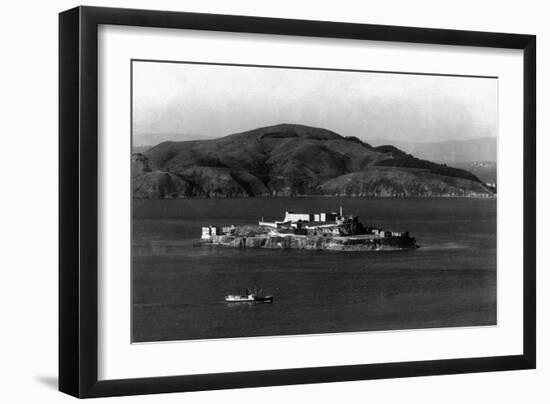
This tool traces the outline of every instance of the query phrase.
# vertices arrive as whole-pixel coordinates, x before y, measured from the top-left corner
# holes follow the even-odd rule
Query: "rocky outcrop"
[[[374,237],[370,238],[334,237],[307,236],[287,235],[273,235],[266,234],[247,237],[243,236],[225,235],[213,236],[208,240],[203,240],[201,244],[223,246],[238,248],[290,249],[322,250],[343,251],[386,251],[415,249],[417,247],[413,239],[404,236],[398,237]]]

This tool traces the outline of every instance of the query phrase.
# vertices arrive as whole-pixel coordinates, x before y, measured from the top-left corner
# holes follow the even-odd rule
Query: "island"
[[[338,212],[298,213],[286,210],[284,220],[272,222],[261,220],[255,225],[208,226],[202,227],[200,245],[224,246],[238,248],[295,249],[347,251],[384,251],[409,250],[418,248],[415,238],[410,235],[408,231],[403,232],[383,230],[376,227],[366,227],[359,220],[358,216],[352,214],[344,215],[342,206]]]

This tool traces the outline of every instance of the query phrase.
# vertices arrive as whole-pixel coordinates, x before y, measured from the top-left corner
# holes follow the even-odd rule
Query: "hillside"
[[[489,162],[497,162],[497,137],[486,137],[463,140],[455,140],[424,142],[412,142],[402,141],[390,142],[395,146],[408,153],[410,153],[420,158],[425,159],[439,163],[444,163],[452,165],[463,165],[466,163]],[[389,140],[381,139],[373,140],[373,144],[387,144]]]
[[[164,142],[142,153],[136,153],[133,157],[133,197],[142,198],[188,197],[248,197],[316,195],[400,196],[487,196],[492,195],[481,184],[476,176],[465,170],[450,167],[419,159],[392,146],[373,147],[353,137],[344,137],[332,131],[300,125],[282,124],[208,140],[176,142]]]

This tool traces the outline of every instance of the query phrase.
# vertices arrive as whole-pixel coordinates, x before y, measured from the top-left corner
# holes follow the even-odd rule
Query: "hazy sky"
[[[365,141],[383,138],[398,141],[455,140],[497,136],[497,79],[376,73],[308,70],[147,62],[133,62],[133,115],[134,145],[154,145],[165,140],[187,140],[222,137],[229,134],[281,123],[295,123],[326,128],[345,136],[356,136]]]

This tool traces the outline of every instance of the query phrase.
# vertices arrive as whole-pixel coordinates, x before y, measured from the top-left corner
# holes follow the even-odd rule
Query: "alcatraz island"
[[[358,216],[352,215],[344,215],[342,206],[338,212],[302,213],[287,211],[283,220],[271,222],[260,220],[257,225],[223,226],[212,226],[202,227],[201,244],[233,247],[238,248],[295,249],[348,251],[377,251],[408,250],[418,248],[415,238],[410,236],[408,232],[389,231],[374,227],[366,227],[359,220]]]

